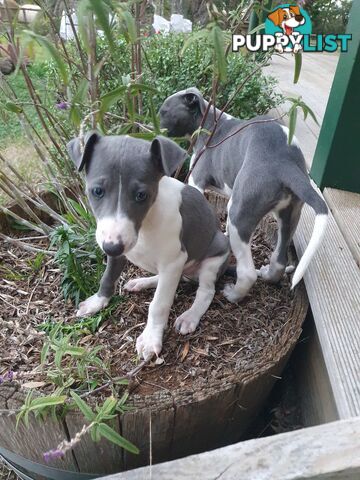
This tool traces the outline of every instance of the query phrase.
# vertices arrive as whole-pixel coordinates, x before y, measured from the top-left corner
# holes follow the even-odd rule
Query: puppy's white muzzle
[[[96,233],[96,240],[101,249],[107,254],[111,256],[118,256],[127,252],[136,244],[137,239],[137,235],[134,223],[127,216],[120,216],[118,217],[106,217],[99,220],[98,219]]]

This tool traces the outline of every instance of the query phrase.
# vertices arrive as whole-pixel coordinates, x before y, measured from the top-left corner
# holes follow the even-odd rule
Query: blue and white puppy
[[[276,122],[258,123],[242,129],[239,133],[235,133],[240,127],[264,117],[258,117],[248,121],[241,121],[225,113],[220,118],[220,111],[211,107],[204,128],[211,132],[214,127],[214,117],[218,117],[218,126],[210,145],[220,144],[214,148],[207,148],[196,164],[188,183],[201,191],[210,186],[216,187],[229,196],[227,228],[232,249],[237,261],[237,279],[235,284],[225,285],[224,294],[230,302],[237,302],[246,296],[258,276],[269,282],[278,282],[284,274],[287,262],[287,250],[297,226],[303,204],[307,203],[315,210],[316,216],[313,234],[292,279],[292,288],[300,281],[323,237],[326,227],[328,210],[324,201],[311,186],[306,169],[303,155],[296,140],[288,145],[288,129]],[[167,128],[169,136],[179,136],[192,135],[199,127],[208,104],[196,87],[179,92],[167,98],[160,109],[161,128]],[[254,266],[250,247],[252,234],[262,218],[269,212],[274,212],[278,223],[278,240],[269,265],[263,267],[257,272]],[[204,132],[196,140],[192,162],[209,138]]]
[[[183,334],[193,332],[212,301],[215,291],[215,282],[226,267],[230,249],[228,238],[221,232],[214,212],[205,199],[197,190],[174,179],[169,176],[184,162],[186,152],[171,140],[160,136],[156,137],[152,143],[126,136],[102,136],[95,131],[87,135],[83,153],[78,138],[68,143],[68,151],[79,171],[85,169],[87,195],[97,222],[96,239],[100,247],[107,255],[107,266],[97,293],[79,305],[78,316],[92,315],[108,305],[127,258],[136,265],[154,274],[155,276],[130,280],[124,288],[133,293],[144,289],[157,288],[149,308],[147,325],[137,341],[136,347],[139,355],[146,359],[161,352],[163,335],[179,281],[183,275],[197,280],[199,284],[193,305],[176,320],[175,327]]]

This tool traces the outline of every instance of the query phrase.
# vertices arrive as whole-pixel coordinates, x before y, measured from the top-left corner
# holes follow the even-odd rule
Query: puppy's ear
[[[276,26],[279,26],[281,24],[282,18],[282,10],[283,9],[279,8],[278,9],[268,15],[267,18],[271,20]]]
[[[152,157],[157,163],[160,170],[164,175],[171,176],[175,172],[178,167],[182,165],[186,158],[187,154],[185,150],[184,150],[171,140],[165,137],[161,136],[157,136],[152,142],[150,149]]]
[[[185,103],[189,108],[193,108],[199,105],[199,98],[197,94],[193,93],[186,93],[183,98],[184,98]]]
[[[300,9],[299,6],[290,6],[289,9],[296,15],[301,15]]]
[[[100,134],[96,131],[91,131],[85,135],[84,142],[84,148],[83,153],[81,148],[80,139],[76,138],[72,140],[67,144],[67,148],[68,152],[76,167],[79,172],[85,167],[83,166],[88,166],[93,152],[94,147],[96,143],[100,137]]]
[[[204,113],[205,109],[205,103],[204,99],[199,90],[198,90],[194,87],[192,88],[187,90],[185,94],[183,96],[183,100],[185,104],[189,109],[194,110],[198,109],[202,114]]]

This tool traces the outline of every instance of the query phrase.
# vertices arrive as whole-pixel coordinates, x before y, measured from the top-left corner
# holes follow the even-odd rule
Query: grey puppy
[[[218,127],[210,145],[220,144],[214,148],[207,148],[196,164],[188,182],[201,191],[210,186],[216,187],[229,196],[227,228],[232,249],[237,261],[237,279],[235,284],[227,284],[223,292],[229,301],[236,302],[246,296],[258,276],[269,282],[278,282],[285,272],[287,261],[287,250],[297,226],[303,204],[307,203],[314,209],[316,216],[313,234],[294,274],[292,281],[292,288],[300,281],[323,237],[326,227],[328,210],[324,201],[311,186],[306,169],[303,155],[295,138],[290,146],[288,140],[288,129],[276,122],[255,123],[235,133],[242,126],[264,118],[258,117],[248,121],[242,121],[211,107],[203,128],[209,131],[213,130],[216,116]],[[208,103],[196,88],[190,88],[176,93],[165,100],[160,110],[161,127],[167,129],[170,136],[184,136],[191,135],[199,128]],[[270,260],[270,264],[262,267],[259,271],[255,270],[250,247],[252,234],[260,221],[268,212],[274,212],[278,223],[278,241]],[[208,134],[202,133],[196,141],[191,164],[208,139]]]
[[[107,255],[107,266],[97,293],[79,305],[78,316],[92,315],[108,305],[127,258],[136,265],[154,274],[155,276],[130,280],[124,288],[132,293],[149,288],[157,288],[149,309],[147,325],[137,341],[136,347],[139,355],[147,359],[161,351],[163,334],[179,281],[183,275],[198,280],[199,284],[193,306],[176,319],[175,327],[183,334],[194,331],[213,299],[216,280],[226,267],[230,249],[228,238],[221,232],[214,212],[205,199],[197,190],[169,177],[183,162],[187,153],[171,140],[160,136],[156,137],[152,143],[126,136],[102,136],[95,131],[86,136],[84,151],[81,151],[79,138],[68,143],[68,151],[79,171],[85,169],[87,195],[97,223],[96,240],[100,247]]]

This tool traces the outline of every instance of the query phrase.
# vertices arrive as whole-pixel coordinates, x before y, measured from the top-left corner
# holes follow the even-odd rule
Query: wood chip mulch
[[[175,319],[190,306],[194,299],[196,288],[195,284],[182,282],[178,289],[165,336],[161,360],[144,368],[137,377],[136,394],[144,395],[164,389],[169,390],[177,388],[200,388],[212,379],[225,378],[236,371],[253,372],[270,362],[286,341],[299,331],[299,325],[291,325],[291,313],[294,303],[294,293],[290,291],[289,277],[284,277],[280,285],[276,286],[257,281],[250,294],[243,302],[234,305],[228,302],[220,292],[224,282],[233,282],[232,277],[220,280],[214,300],[195,333],[184,336],[176,333],[173,327]],[[61,274],[51,257],[46,257],[39,271],[35,273],[31,263],[36,254],[0,241],[0,376],[14,370],[18,382],[45,381],[42,391],[49,393],[54,386],[46,382],[46,369],[39,369],[41,351],[46,334],[38,327],[45,322],[63,322],[71,326],[80,320],[75,317],[75,306],[64,301],[60,289]],[[130,265],[122,275],[118,292],[123,298],[112,316],[103,322],[96,332],[84,334],[80,341],[81,346],[90,348],[99,345],[103,347],[99,355],[109,363],[112,377],[121,376],[134,369],[138,362],[135,351],[135,342],[145,325],[148,307],[153,295],[153,291],[129,294],[121,289],[129,278],[147,274]],[[268,240],[259,229],[253,239],[253,253],[257,268],[267,263],[271,252]],[[32,243],[43,248],[47,246],[44,239]],[[50,356],[49,365],[54,360]]]

